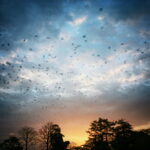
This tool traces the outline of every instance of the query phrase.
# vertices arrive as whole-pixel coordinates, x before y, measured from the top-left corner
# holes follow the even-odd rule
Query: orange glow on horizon
[[[73,142],[78,145],[82,145],[85,144],[86,140],[87,142],[88,136],[86,132],[86,130],[82,129],[83,130],[69,131],[65,130],[67,131],[64,130],[64,134],[65,132],[64,136],[65,134],[64,140],[69,140],[67,141]]]
[[[76,144],[78,146],[85,144],[85,143],[88,139],[88,135],[86,131],[87,131],[89,127],[89,123],[85,124],[81,123],[77,125],[77,123],[75,124],[71,123],[73,124],[57,123],[61,128],[61,131],[64,136],[64,140],[66,141],[70,141],[72,144],[72,142]],[[43,126],[46,122],[43,124],[39,123],[41,124],[30,125],[33,126],[38,130],[37,131]]]
[[[35,124],[30,124],[31,127],[33,127],[38,130],[39,129],[48,122],[50,121],[59,125],[61,129],[61,131],[64,136],[64,140],[68,141],[73,142],[77,145],[83,145],[88,139],[88,133],[86,132],[89,128],[92,121],[96,120],[100,117],[104,118],[108,118],[108,120],[112,121],[117,120],[121,118],[127,118],[126,122],[127,121],[132,125],[134,130],[142,129],[150,127],[150,122],[147,123],[147,124],[144,122],[138,122],[136,117],[129,116],[121,111],[112,111],[111,109],[111,113],[109,112],[100,112],[102,113],[96,112],[91,112],[91,103],[86,108],[86,112],[85,109],[85,105],[80,106],[80,107],[76,104],[78,106],[72,105],[74,106],[70,105],[69,109],[65,109],[60,111],[60,109],[54,109],[58,111],[59,112],[50,112],[50,110],[42,112],[40,115],[37,112],[36,115],[38,119],[35,122]],[[103,109],[106,108],[108,108],[114,105],[109,104],[107,105],[102,105]],[[98,110],[98,109],[96,104],[93,104],[92,107],[96,109],[94,110]],[[67,104],[69,103],[67,100]]]
[[[74,123],[70,124],[67,124],[63,123],[65,124],[60,123],[60,124],[58,123],[60,126],[62,130],[62,134],[64,135],[64,140],[66,141],[70,141],[72,144],[72,142],[76,144],[78,146],[85,144],[85,143],[88,139],[88,134],[85,132],[88,130],[89,126],[90,123],[84,124],[72,124]],[[150,123],[143,125],[138,126],[140,125],[133,126],[134,131],[135,130],[138,130],[143,129],[150,128]],[[38,124],[34,126],[37,130],[40,128],[41,128],[41,124]],[[43,123],[42,125],[44,125]]]

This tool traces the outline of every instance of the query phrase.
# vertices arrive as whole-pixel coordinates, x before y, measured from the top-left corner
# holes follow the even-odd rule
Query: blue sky
[[[58,122],[63,128],[64,132],[70,134],[67,138],[78,142],[79,135],[85,131],[89,122],[99,116],[103,116],[112,119],[125,118],[132,122],[135,127],[145,126],[149,126],[150,86],[150,59],[149,40],[150,36],[149,25],[150,2],[147,0],[139,1],[141,0],[104,0],[30,0],[25,1],[17,0],[12,1],[8,0],[1,0],[0,3],[0,94],[0,120],[2,137],[16,131],[23,125],[32,125],[36,127],[48,120]],[[67,129],[69,125],[80,129],[81,133],[68,133]],[[79,123],[83,123],[83,127],[79,128]],[[72,124],[72,118],[75,118]]]

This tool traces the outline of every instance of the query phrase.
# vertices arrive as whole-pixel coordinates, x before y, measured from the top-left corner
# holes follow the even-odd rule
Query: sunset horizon
[[[0,0],[0,144],[11,135],[19,135],[18,131],[25,126],[32,128],[21,131],[32,130],[34,136],[41,129],[41,135],[50,128],[59,135],[59,141],[62,148],[67,149],[68,141],[73,142],[77,146],[84,145],[86,150],[95,150],[99,149],[106,150],[111,149],[120,150],[121,145],[127,144],[117,144],[120,134],[119,129],[115,126],[122,126],[126,125],[128,133],[134,133],[129,137],[138,141],[142,136],[145,142],[148,138],[147,132],[150,127],[150,46],[149,42],[150,38],[150,2],[147,0],[63,0]],[[106,118],[106,120],[100,119],[95,126],[105,125],[99,135],[97,130],[93,135],[92,130],[87,133],[91,126],[91,123],[99,118]],[[98,142],[101,139],[102,144],[92,142],[91,138]],[[50,149],[50,140],[46,150],[58,150],[56,149]],[[115,121],[120,119],[125,119],[125,121]],[[64,142],[60,134],[64,135]],[[7,140],[20,140],[16,138]],[[47,122],[53,123],[46,126]],[[40,141],[45,141],[42,136]],[[145,131],[139,131],[142,129],[148,129]],[[94,139],[94,137],[99,137],[99,139]],[[45,127],[42,131],[43,124]]]

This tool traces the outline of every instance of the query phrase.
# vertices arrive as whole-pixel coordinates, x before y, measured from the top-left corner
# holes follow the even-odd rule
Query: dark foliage
[[[64,143],[63,138],[63,134],[61,132],[61,128],[56,124],[51,123],[53,122],[49,122],[43,126],[40,130],[39,132],[40,134],[40,138],[44,145],[45,149],[46,150],[66,150],[67,146],[69,145],[69,141],[65,141]]]
[[[70,150],[150,150],[150,129],[146,129],[137,131],[133,130],[131,124],[126,121],[122,119],[115,121],[110,121],[107,119],[103,118],[99,118],[99,119],[92,122],[88,131],[89,137],[85,144],[81,146],[76,147],[76,146],[72,147]],[[28,137],[28,143],[34,143],[39,144],[39,142],[43,142],[43,148],[41,149],[48,150],[67,150],[67,148],[70,142],[68,141],[64,141],[63,139],[63,135],[61,132],[61,128],[56,124],[51,123],[53,122],[49,122],[43,126],[39,131],[39,135],[33,128],[24,128],[19,131],[23,131],[21,135],[25,135],[18,138],[13,136],[3,141],[0,145],[0,150],[23,150],[23,145],[19,142],[22,141],[22,137]],[[35,131],[33,132],[23,132],[25,131]],[[24,130],[24,129],[28,129],[28,130]],[[30,133],[30,134],[26,134],[26,133]],[[36,141],[34,140],[39,139]]]
[[[139,131],[135,131],[133,130],[131,124],[126,121],[122,119],[117,121],[108,121],[107,119],[99,118],[99,119],[92,122],[88,131],[89,135],[89,139],[88,140],[81,150],[149,150],[150,148],[150,129],[147,129]]]
[[[11,136],[13,137],[10,137],[2,142],[0,145],[0,150],[23,150],[23,148],[20,142],[19,143],[19,139],[17,137]]]

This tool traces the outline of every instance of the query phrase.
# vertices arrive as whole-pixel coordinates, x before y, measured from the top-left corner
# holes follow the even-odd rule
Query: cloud
[[[98,18],[97,19],[101,21],[106,17],[104,16],[98,16]]]
[[[0,3],[0,18],[1,22],[0,25],[0,29],[1,37],[0,35],[1,44],[5,45],[4,46],[0,48],[3,52],[8,53],[11,51],[15,51],[16,47],[23,46],[26,42],[27,41],[32,41],[37,38],[34,38],[35,35],[38,35],[38,38],[42,39],[46,39],[47,37],[55,39],[59,34],[60,31],[63,24],[66,20],[70,20],[70,16],[68,14],[64,14],[64,9],[63,5],[66,1],[50,0],[52,1],[46,0],[42,1],[38,0],[25,1],[13,0],[15,1],[11,2],[8,0],[4,1],[2,0]],[[21,40],[21,38],[23,42],[20,44],[16,42]],[[9,46],[6,45],[9,43]]]
[[[123,0],[122,1],[116,0],[118,1],[114,0],[113,1],[109,3],[111,4],[109,8],[110,8],[110,12],[112,12],[113,16],[114,17],[119,20],[124,20],[129,19],[133,21],[137,20],[143,17],[147,17],[150,12],[149,8],[150,4],[148,0],[145,0],[141,2],[140,0],[133,0],[129,1]]]
[[[0,122],[3,135],[18,129],[21,125],[28,124],[35,125],[47,120],[57,121],[62,124],[66,123],[71,124],[69,118],[75,118],[76,122],[75,125],[79,125],[78,121],[87,127],[89,122],[100,116],[113,119],[126,118],[136,125],[149,124],[149,109],[150,73],[149,46],[148,35],[144,34],[148,26],[146,19],[148,16],[148,2],[145,0],[142,2],[133,0],[131,1],[120,0],[92,1],[88,0],[84,1],[79,0],[75,1],[45,0],[43,1],[39,0],[23,1],[15,0],[12,2],[1,0],[0,15],[1,20],[0,27],[0,53],[0,105],[3,107],[0,110]],[[103,8],[101,12],[99,8]],[[12,129],[8,129],[11,125]]]
[[[73,25],[78,26],[82,24],[87,20],[87,16],[82,16],[84,17],[77,18],[71,22],[68,22]]]

